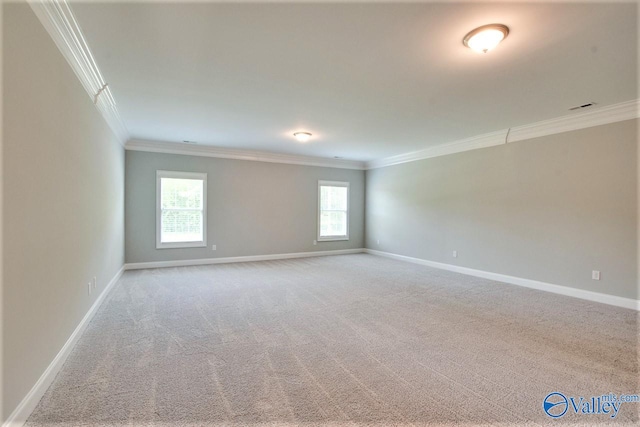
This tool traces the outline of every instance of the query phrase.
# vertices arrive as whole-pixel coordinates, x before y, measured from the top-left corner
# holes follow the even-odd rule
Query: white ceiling
[[[369,161],[510,127],[569,114],[569,107],[592,101],[604,106],[637,98],[637,16],[635,4],[273,4],[246,4],[72,3],[72,8],[109,86],[132,138],[176,142],[189,139],[204,145]],[[483,56],[462,46],[463,35],[478,26],[494,22],[508,25],[512,33],[499,47]],[[306,144],[297,143],[290,134],[297,129],[311,131],[315,137]]]

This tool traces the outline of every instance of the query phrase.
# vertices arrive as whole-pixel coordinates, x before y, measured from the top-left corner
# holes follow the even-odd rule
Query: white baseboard
[[[248,256],[230,257],[214,258],[166,261],[132,263],[128,263],[124,265],[125,270],[130,270],[156,268],[174,267],[203,265],[259,261],[276,260],[313,257],[350,254],[366,252],[362,247],[356,249],[334,250],[307,252]]]
[[[97,298],[64,345],[44,372],[35,384],[8,418],[2,425],[2,427],[22,427],[35,408],[38,403],[53,381],[77,342],[110,291],[121,276],[124,270],[124,265],[115,275]]]
[[[564,286],[551,284],[534,280],[495,273],[442,263],[370,249],[365,249],[364,252],[371,254],[445,270],[451,271],[473,276],[544,291],[582,299],[611,305],[640,311],[640,301],[638,300],[590,291]]]

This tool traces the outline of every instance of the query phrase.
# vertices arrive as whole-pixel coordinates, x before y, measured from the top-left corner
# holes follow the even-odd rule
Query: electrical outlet
[[[90,281],[87,285],[87,289],[89,297],[92,293],[92,284]]]
[[[211,249],[214,251],[217,250],[217,245],[212,245]]]
[[[457,258],[458,255],[457,250],[454,250],[452,254],[454,258]]]
[[[381,244],[380,243],[380,241],[378,238],[377,240],[377,245]]]
[[[595,280],[600,280],[600,275],[601,277],[600,271],[594,270],[592,272],[592,279]]]
[[[317,245],[317,240],[313,240],[313,245]]]

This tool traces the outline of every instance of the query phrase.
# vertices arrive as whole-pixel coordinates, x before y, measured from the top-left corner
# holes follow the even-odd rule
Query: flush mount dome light
[[[486,53],[496,47],[500,42],[506,38],[509,33],[509,29],[507,26],[500,24],[491,24],[479,27],[469,32],[463,39],[463,44],[473,50],[479,52]]]
[[[292,134],[299,142],[306,142],[311,138],[312,134],[308,132],[296,132]]]

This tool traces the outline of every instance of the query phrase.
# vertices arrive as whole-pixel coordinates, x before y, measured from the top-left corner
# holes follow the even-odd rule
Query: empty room
[[[0,260],[0,424],[4,427],[88,427],[553,426],[640,425],[640,291],[638,2],[220,1],[121,1],[13,0],[0,2],[1,41]]]

